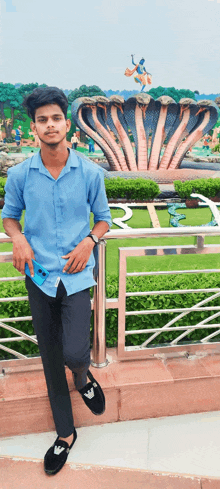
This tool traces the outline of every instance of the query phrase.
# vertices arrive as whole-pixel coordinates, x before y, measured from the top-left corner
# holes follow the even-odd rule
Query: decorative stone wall
[[[18,164],[22,162],[29,157],[29,155],[19,154],[8,155],[6,152],[2,151],[0,153],[0,177],[6,177],[8,168],[9,168]]]

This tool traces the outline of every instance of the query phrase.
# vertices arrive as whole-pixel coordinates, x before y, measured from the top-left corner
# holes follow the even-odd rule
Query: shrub
[[[9,143],[14,143],[15,142],[15,138],[11,136],[12,137],[4,138],[4,142]]]
[[[219,152],[220,154],[220,143],[218,143],[212,150],[213,154],[215,152]]]
[[[122,198],[143,200],[154,199],[160,192],[158,184],[154,181],[148,180],[142,178],[132,179],[127,179],[116,177],[117,178],[105,179],[105,186],[107,198]]]
[[[174,187],[176,191],[181,198],[190,198],[192,192],[193,193],[197,193],[201,194],[207,198],[214,197],[219,193],[220,189],[220,178],[214,178],[216,179],[211,178],[207,179],[202,178],[200,179],[183,182],[179,181],[178,180],[173,182],[174,183]]]
[[[7,178],[1,177],[0,178],[0,197],[4,197],[5,193],[4,187],[5,187],[6,182]]]

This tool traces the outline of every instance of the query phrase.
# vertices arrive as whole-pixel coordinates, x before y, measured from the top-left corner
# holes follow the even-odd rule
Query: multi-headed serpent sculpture
[[[126,171],[169,170],[178,169],[182,160],[189,149],[193,145],[209,131],[217,122],[219,110],[217,105],[211,100],[202,100],[197,102],[189,98],[183,98],[177,104],[171,97],[162,96],[155,100],[148,94],[142,93],[129,98],[125,102],[122,96],[114,95],[108,98],[101,96],[77,98],[72,104],[71,112],[73,121],[100,146],[109,164],[112,171]],[[135,153],[130,138],[132,133],[135,146]],[[162,155],[162,147],[164,150]]]

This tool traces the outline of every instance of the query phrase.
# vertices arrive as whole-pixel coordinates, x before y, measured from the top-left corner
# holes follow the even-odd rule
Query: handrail
[[[211,227],[207,226],[183,226],[185,227],[175,228],[168,227],[160,228],[149,228],[117,229],[108,231],[103,237],[105,239],[112,239],[146,237],[153,237],[162,236],[160,237],[173,236],[171,237],[187,235],[188,236],[204,236],[208,235],[213,236],[220,234],[220,226]]]
[[[201,251],[204,247],[204,238],[207,236],[220,236],[220,226],[211,227],[191,226],[186,226],[179,228],[141,228],[117,229],[108,231],[100,240],[98,245],[94,249],[95,262],[94,273],[94,278],[98,284],[94,288],[93,308],[94,310],[94,338],[92,352],[92,364],[97,367],[102,367],[108,364],[106,357],[105,322],[105,310],[111,308],[119,308],[119,299],[106,299],[105,292],[105,280],[106,274],[105,265],[106,243],[108,239],[142,238],[176,237],[193,236],[197,238],[197,245],[191,245],[190,249],[196,248]],[[12,261],[12,252],[0,253],[0,263]],[[0,243],[11,242],[11,238],[4,233],[0,233]],[[6,279],[9,280],[24,280],[24,277],[12,277]],[[210,247],[210,253],[214,245],[206,245],[207,248]],[[160,246],[155,246],[151,248],[160,248]],[[132,246],[132,250],[138,249]],[[182,245],[183,248],[187,248],[187,246]],[[33,341],[33,336],[29,339]]]
[[[168,227],[160,228],[139,228],[119,229],[109,230],[101,239],[115,239],[126,238],[135,237],[133,238],[142,237],[170,236],[192,235],[190,236],[209,235],[214,236],[220,234],[220,226],[211,227],[207,226],[183,226],[185,227],[175,228]],[[0,233],[0,243],[11,242],[11,238],[4,233]]]

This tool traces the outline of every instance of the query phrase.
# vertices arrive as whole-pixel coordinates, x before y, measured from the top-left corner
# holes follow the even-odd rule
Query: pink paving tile
[[[54,476],[48,476],[44,473],[42,460],[33,462],[4,458],[0,459],[1,479],[1,489],[29,489],[29,481],[32,481],[30,485],[36,489],[64,489],[68,488],[83,489],[87,487],[90,489],[184,489],[201,489],[200,477],[158,472],[153,473],[148,471],[106,467],[77,465],[66,463],[62,470]],[[215,489],[211,486],[207,486],[207,489]]]
[[[168,371],[161,360],[153,359],[148,360],[134,361],[129,361],[114,363],[109,366],[109,371],[112,377],[115,386],[119,386],[129,384],[137,384],[158,382],[169,381],[173,380],[172,374]]]
[[[165,362],[166,367],[174,379],[184,378],[203,377],[209,377],[212,375],[211,374],[202,362],[201,360],[197,359],[192,359],[183,358],[179,359],[167,359]]]
[[[18,368],[5,369],[5,375],[0,380],[0,399],[2,398],[10,400],[17,399],[21,399],[36,396],[44,397],[47,396],[47,388],[42,364],[37,366],[37,369],[30,365],[25,365]],[[112,386],[112,382],[109,381],[109,368],[97,369],[90,367],[90,369],[97,381],[107,388]],[[70,391],[75,390],[72,373],[67,367],[66,369],[66,375]]]
[[[35,395],[46,396],[47,394],[47,389],[43,369],[38,370],[27,370],[22,372],[7,374],[1,379],[0,383],[1,389],[1,397],[5,399],[9,399],[22,398],[31,396]]]
[[[0,437],[15,435],[31,433],[35,433],[54,430],[54,425],[49,400],[48,398],[38,397],[40,398],[35,397],[26,399],[7,401],[1,401],[1,408]]]
[[[32,397],[9,401],[1,401],[1,408],[0,436],[7,436],[31,433],[35,433],[55,430],[49,399],[48,397],[39,397]],[[71,397],[74,419],[76,427],[92,425],[118,421],[119,415],[118,411],[119,397],[119,391],[116,389],[110,389],[105,392],[106,404],[106,409],[103,415],[97,416],[93,415],[84,403],[79,393],[76,391],[71,392]]]
[[[212,376],[216,376],[220,375],[220,355],[208,355],[208,356],[202,359],[201,358],[201,363]]]
[[[201,481],[201,489],[220,489],[220,479],[212,478],[202,478]]]
[[[205,379],[201,378],[178,380],[171,382],[164,382],[152,384],[146,384],[143,389],[142,385],[132,387],[124,386],[120,388],[121,397],[120,408],[120,420],[143,419],[165,416],[171,416],[192,413],[201,412],[216,411],[220,409],[220,377],[211,378],[209,377]]]
[[[101,368],[90,367],[89,369],[94,377],[100,384],[104,389],[112,388],[112,386],[114,386],[112,379],[111,369],[111,365],[108,365],[108,366]]]

